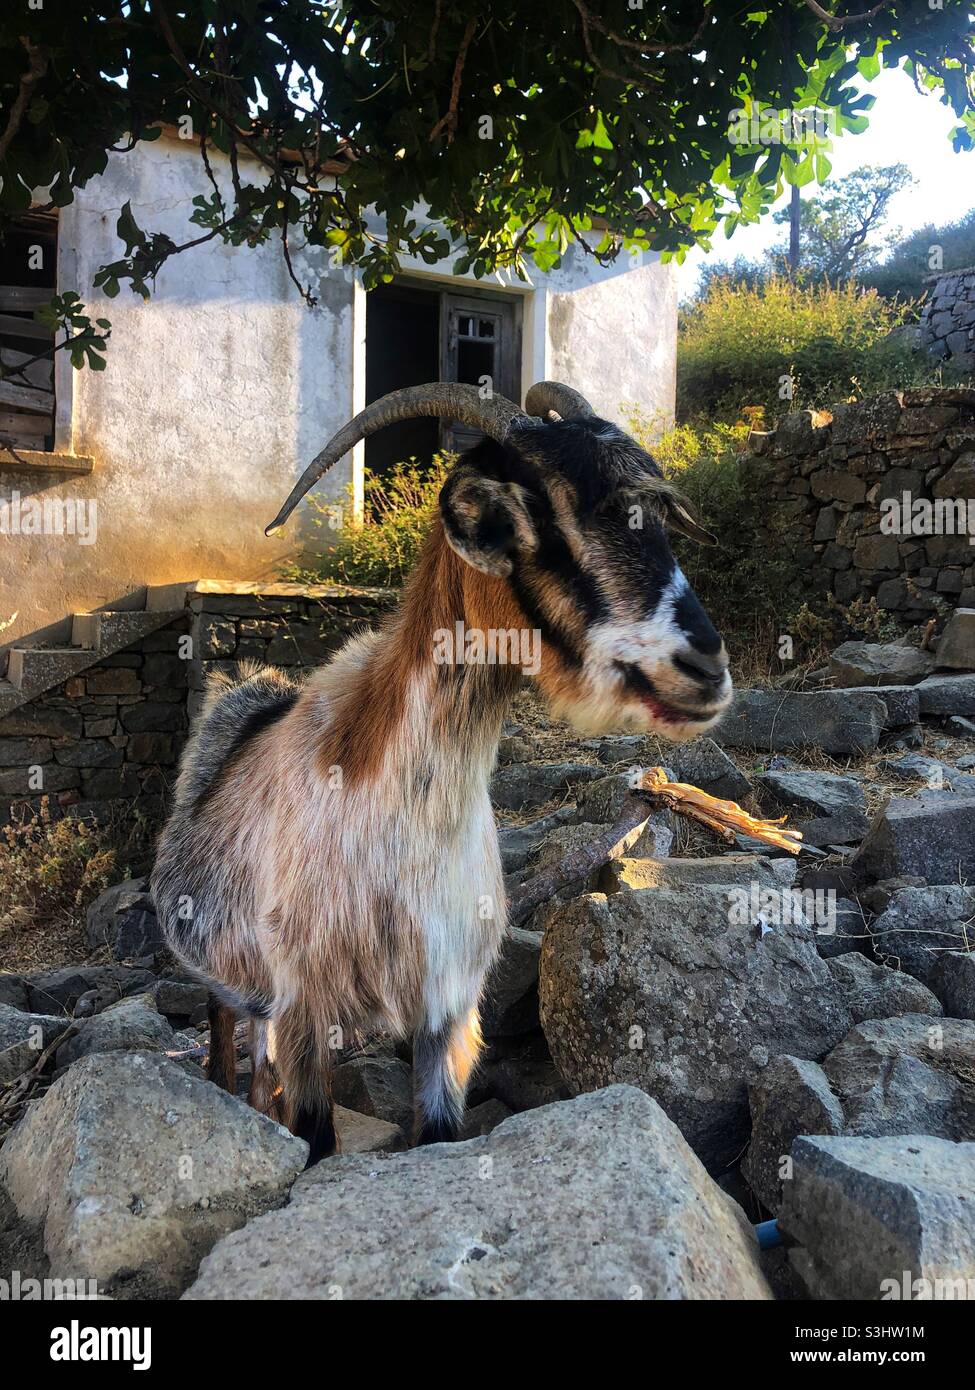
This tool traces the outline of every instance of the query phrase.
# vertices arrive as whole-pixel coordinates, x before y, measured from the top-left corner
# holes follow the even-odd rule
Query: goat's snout
[[[715,654],[706,653],[695,647],[689,645],[672,657],[673,665],[681,675],[700,684],[706,694],[713,694],[721,691],[729,681],[727,655],[723,647]]]

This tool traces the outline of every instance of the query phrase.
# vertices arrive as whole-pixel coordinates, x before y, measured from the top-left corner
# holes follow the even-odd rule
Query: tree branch
[[[32,90],[46,74],[48,67],[48,58],[46,52],[25,36],[21,36],[20,41],[29,56],[29,70],[20,77],[18,93],[11,107],[7,125],[0,139],[0,161],[4,160],[8,150],[19,129],[31,97]]]
[[[857,14],[840,17],[830,13],[815,0],[803,0],[808,8],[835,33],[851,24],[867,21],[873,18],[885,8],[886,0],[876,5],[868,11]]]

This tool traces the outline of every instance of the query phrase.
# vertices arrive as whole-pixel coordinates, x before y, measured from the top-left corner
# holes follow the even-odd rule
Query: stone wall
[[[781,418],[772,433],[752,432],[743,465],[749,485],[770,495],[769,546],[780,546],[787,540],[811,595],[822,596],[831,590],[844,605],[857,597],[876,597],[878,605],[907,626],[945,612],[947,606],[975,607],[975,550],[966,534],[947,534],[937,521],[938,507],[975,516],[975,458],[975,388],[955,387],[884,392],[861,402],[836,404],[830,412],[797,411]],[[910,531],[888,532],[892,498],[903,503],[906,493],[911,503],[930,504],[935,532],[923,534],[924,519],[912,521]]]
[[[319,664],[354,631],[372,623],[393,599],[387,591],[278,584],[217,585],[211,582],[185,589],[185,609],[178,619],[45,692],[0,720],[0,822],[28,806],[37,809],[45,796],[53,813],[104,813],[113,804],[137,806],[152,818],[160,816],[192,718],[198,709],[208,673],[216,669],[232,672],[242,660],[294,668]]]
[[[921,344],[938,359],[951,359],[952,364],[968,369],[975,369],[975,266],[927,277],[925,283],[931,287],[920,318]]]

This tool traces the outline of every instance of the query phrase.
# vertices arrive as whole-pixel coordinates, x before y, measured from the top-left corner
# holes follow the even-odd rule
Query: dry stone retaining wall
[[[931,291],[921,313],[920,325],[922,345],[933,355],[942,359],[950,358],[953,364],[967,368],[975,368],[975,266],[927,277],[926,283],[931,285]]]
[[[975,388],[951,387],[886,392],[860,402],[835,404],[831,412],[798,411],[781,417],[774,432],[752,432],[743,465],[749,483],[770,497],[769,547],[782,547],[784,537],[812,596],[832,591],[841,603],[870,597],[903,624],[910,625],[956,607],[975,607],[975,550],[966,533],[945,534],[937,514],[950,511],[953,516],[975,514]],[[908,532],[885,530],[886,499],[895,499],[903,509],[905,494],[911,506],[929,503],[934,534],[923,534],[916,519]]]
[[[356,629],[372,623],[392,600],[386,591],[342,589],[336,586],[252,585],[215,585],[190,586],[180,618],[57,685],[0,719],[0,822],[25,805],[38,809],[44,796],[53,813],[105,812],[111,803],[137,805],[151,816],[159,814],[210,671],[232,671],[244,660],[293,668],[319,664]]]

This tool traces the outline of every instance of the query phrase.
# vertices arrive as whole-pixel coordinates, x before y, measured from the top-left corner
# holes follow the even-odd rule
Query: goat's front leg
[[[463,1118],[467,1087],[481,1048],[481,1038],[478,1009],[472,1008],[468,1013],[449,1022],[436,1031],[421,1029],[414,1038],[414,1102],[415,1110],[414,1137],[416,1145],[456,1140]]]

